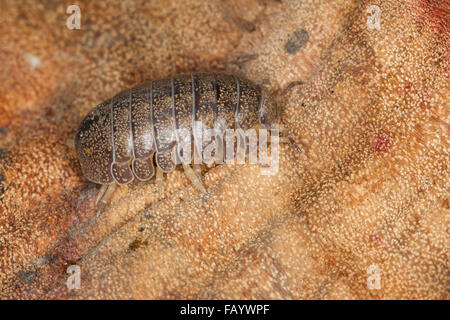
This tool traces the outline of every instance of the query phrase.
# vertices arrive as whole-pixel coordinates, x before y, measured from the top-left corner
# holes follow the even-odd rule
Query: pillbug
[[[271,128],[273,124],[277,124],[279,115],[275,104],[264,88],[244,78],[220,73],[194,73],[179,75],[140,84],[120,93],[91,110],[80,124],[75,136],[75,147],[84,177],[88,180],[102,185],[96,203],[106,204],[116,186],[131,183],[135,178],[141,181],[150,180],[156,173],[156,179],[161,182],[162,174],[173,171],[178,163],[174,162],[177,142],[177,129],[185,129],[192,134],[195,122],[201,122],[204,128],[230,129]],[[189,164],[183,164],[187,176],[198,189],[205,192],[204,186]],[[200,147],[194,145],[194,151]]]

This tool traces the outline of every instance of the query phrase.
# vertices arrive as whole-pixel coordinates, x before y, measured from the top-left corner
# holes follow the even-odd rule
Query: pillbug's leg
[[[301,149],[295,141],[294,139],[289,136],[284,137],[284,136],[279,138],[279,143],[286,144],[292,144],[298,153],[303,153],[302,149]]]
[[[202,172],[201,165],[197,163],[192,164],[193,170],[197,178],[202,185],[203,181],[201,174]],[[199,152],[197,149],[197,148],[194,147],[194,153],[198,153],[197,154],[198,159],[200,159]],[[191,181],[193,180],[191,179],[190,179]]]
[[[200,180],[194,171],[190,166],[191,165],[183,163],[182,166],[183,164],[184,171],[186,175],[193,185],[200,191],[204,193],[206,193],[207,192],[205,188]]]
[[[202,179],[201,178],[201,168],[200,164],[193,164],[193,169],[195,173],[201,182]]]
[[[197,175],[201,182],[201,165],[198,163],[194,163],[193,165],[193,169],[194,171]],[[199,152],[197,147],[194,144],[193,149],[195,154],[194,159],[201,159],[201,157],[200,152]]]
[[[100,189],[96,198],[95,202],[95,206],[97,206],[99,202],[105,193],[109,185],[105,184],[103,184]]]
[[[103,194],[102,195],[96,202],[97,203],[99,202],[97,213],[97,217],[100,215],[104,208],[108,203],[116,188],[117,184],[113,183],[115,184],[105,185],[103,185],[100,191],[101,192],[102,192],[105,186],[107,186],[106,187]]]
[[[156,177],[155,181],[159,188],[162,189],[163,187],[163,177],[164,173],[157,165],[156,170]]]
[[[117,186],[117,184],[113,183],[115,184],[112,184],[108,185],[108,187],[105,193],[101,199],[100,202],[100,204],[104,204],[104,205],[108,204],[109,201],[115,190]]]

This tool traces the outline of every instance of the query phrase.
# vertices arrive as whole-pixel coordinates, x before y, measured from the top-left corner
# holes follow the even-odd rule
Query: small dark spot
[[[304,107],[307,105],[303,102],[302,104],[301,102],[301,106]]]
[[[296,212],[292,212],[295,214],[301,217],[301,216],[305,216],[307,213],[307,211],[300,211]]]
[[[207,206],[208,202],[208,194],[204,194],[202,197],[202,206],[205,207]]]
[[[300,29],[294,33],[289,39],[285,45],[285,49],[288,53],[293,54],[297,52],[306,44],[309,39],[309,35],[307,31],[304,29]]]
[[[3,134],[7,132],[8,128],[9,127],[3,126],[1,127],[0,128],[0,134]]]
[[[373,233],[369,235],[369,240],[371,244],[377,247],[381,246],[383,243],[383,238],[381,234],[377,233]]]
[[[62,258],[61,267],[61,272],[65,274],[67,271],[68,267],[72,265],[76,265],[77,263],[76,261],[69,259]],[[55,256],[51,256],[49,259],[49,261],[55,261],[56,259],[56,257]]]
[[[142,232],[146,229],[144,227],[140,227],[138,230],[140,232]]]
[[[17,273],[17,277],[24,283],[28,285],[31,285],[33,282],[35,278],[35,270],[21,270]]]
[[[241,28],[247,32],[254,32],[256,29],[256,27],[254,23],[250,21],[241,18],[237,18],[236,21],[236,22]]]
[[[148,244],[147,240],[144,241],[137,239],[130,243],[129,248],[132,251],[134,251],[141,247],[146,246]]]
[[[0,172],[0,195],[4,194],[7,189],[7,188],[3,182],[5,181],[5,177]],[[0,200],[1,202],[1,197]]]
[[[6,149],[0,148],[0,163],[6,166],[10,164],[11,162],[11,157],[9,153]]]
[[[45,116],[51,118],[55,116],[54,110],[50,107],[48,107],[45,113]]]

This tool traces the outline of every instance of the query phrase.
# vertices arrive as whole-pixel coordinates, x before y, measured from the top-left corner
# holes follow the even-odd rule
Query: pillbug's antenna
[[[276,97],[275,102],[277,106],[277,108],[279,107],[281,99],[282,99],[296,86],[297,86],[305,84],[301,81],[293,81]],[[283,110],[279,110],[279,115],[284,112],[284,108]]]
[[[282,91],[281,96],[283,96],[287,94],[292,88],[299,85],[303,85],[304,83],[301,81],[294,81],[292,82]]]

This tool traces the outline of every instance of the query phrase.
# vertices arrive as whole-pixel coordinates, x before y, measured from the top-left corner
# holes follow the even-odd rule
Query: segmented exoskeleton
[[[96,202],[101,199],[105,203],[114,190],[115,186],[130,183],[135,177],[142,181],[152,178],[156,172],[159,177],[165,172],[170,172],[175,169],[174,154],[177,142],[177,129],[186,129],[188,133],[193,131],[195,122],[202,122],[203,128],[232,129],[246,130],[260,126],[267,128],[278,122],[278,113],[275,105],[264,88],[246,79],[232,75],[211,73],[180,75],[141,84],[120,93],[94,108],[82,121],[76,134],[75,146],[84,176],[89,180],[103,185]],[[203,186],[190,166],[183,165],[188,176],[197,187],[204,191]],[[154,157],[157,168],[154,168]]]

